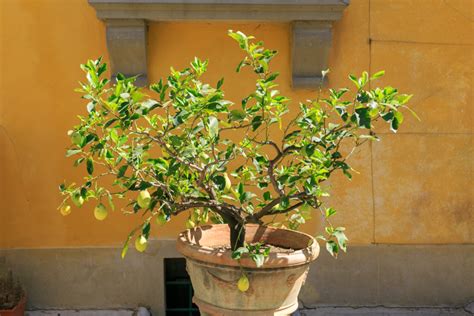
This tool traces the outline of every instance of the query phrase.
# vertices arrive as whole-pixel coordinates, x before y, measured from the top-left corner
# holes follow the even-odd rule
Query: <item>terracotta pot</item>
[[[25,312],[26,302],[26,296],[24,295],[20,300],[17,305],[13,308],[8,310],[0,310],[0,316],[23,316]]]
[[[288,315],[298,308],[298,294],[306,278],[310,263],[316,259],[319,254],[319,247],[316,241],[312,236],[294,231],[254,225],[246,225],[246,243],[262,242],[276,246],[295,249],[292,253],[271,253],[266,259],[263,267],[257,268],[254,262],[249,258],[242,258],[239,262],[231,258],[231,251],[217,248],[229,244],[230,233],[227,224],[203,226],[188,230],[180,234],[177,243],[177,249],[186,257],[188,270],[194,289],[193,301],[198,305],[202,315],[223,315],[227,316],[264,315]],[[245,292],[238,291],[237,283],[242,273],[242,268],[250,282],[250,288]]]

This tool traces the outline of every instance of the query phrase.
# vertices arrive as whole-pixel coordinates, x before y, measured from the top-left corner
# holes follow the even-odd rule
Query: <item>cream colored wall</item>
[[[332,203],[339,212],[337,223],[346,225],[351,242],[357,244],[385,243],[406,244],[461,244],[474,242],[473,177],[472,33],[473,2],[469,0],[460,1],[352,0],[341,21],[336,23],[330,60],[331,75],[329,87],[348,86],[347,74],[385,69],[387,74],[383,81],[414,95],[412,106],[422,119],[420,123],[409,116],[398,135],[382,132],[382,141],[361,149],[354,158],[353,165],[360,173],[349,183],[340,176],[332,181],[334,196]],[[73,90],[83,77],[78,65],[88,59],[102,55],[106,60],[105,28],[85,0],[2,0],[0,4],[0,177],[0,221],[0,248],[33,248],[118,245],[136,221],[115,211],[105,222],[94,221],[90,206],[75,211],[68,217],[61,217],[56,208],[61,200],[56,187],[65,179],[78,179],[83,171],[72,169],[72,161],[64,158],[64,149],[69,142],[66,131],[77,122],[75,115],[84,111],[85,104]],[[315,91],[290,89],[290,26],[286,24],[199,23],[151,23],[149,30],[149,78],[154,81],[167,74],[170,65],[183,68],[195,55],[210,60],[208,80],[214,83],[223,75],[228,98],[238,100],[253,87],[250,75],[235,75],[234,70],[242,54],[226,34],[228,29],[241,30],[265,41],[266,45],[280,51],[272,67],[282,72],[279,80],[281,91],[296,101],[313,97]],[[181,221],[175,219],[171,224],[153,232],[157,237],[171,237],[184,227]],[[321,225],[315,221],[305,226],[305,230],[316,233]]]

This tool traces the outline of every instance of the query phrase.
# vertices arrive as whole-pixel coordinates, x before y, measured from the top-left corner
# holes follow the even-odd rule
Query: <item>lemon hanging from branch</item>
[[[137,200],[138,205],[142,208],[146,209],[149,205],[151,200],[150,192],[149,194],[148,190],[141,190],[139,194]]]
[[[243,273],[238,281],[237,285],[238,289],[242,292],[246,292],[249,288],[249,281],[246,275],[244,274]]]
[[[70,214],[71,212],[71,206],[67,205],[63,205],[60,209],[60,213],[64,216],[66,216]]]
[[[140,252],[144,252],[146,250],[147,246],[147,242],[146,238],[142,235],[135,239],[135,246],[136,250]]]
[[[108,213],[108,212],[104,205],[102,203],[98,205],[97,205],[94,210],[94,215],[97,220],[101,221],[105,219],[107,217]]]

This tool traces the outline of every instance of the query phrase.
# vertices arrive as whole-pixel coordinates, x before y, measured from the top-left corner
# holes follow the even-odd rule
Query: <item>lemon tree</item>
[[[81,66],[86,75],[86,80],[78,90],[86,102],[87,114],[79,117],[79,123],[70,131],[71,145],[65,156],[74,157],[74,166],[84,168],[86,175],[83,182],[78,184],[63,184],[59,187],[65,199],[60,206],[61,214],[66,215],[71,212],[70,203],[80,208],[86,201],[96,203],[94,214],[98,220],[106,220],[109,209],[113,210],[118,199],[126,200],[126,214],[137,214],[144,221],[131,232],[126,240],[122,254],[126,253],[130,240],[135,240],[135,249],[144,252],[152,228],[166,224],[172,217],[184,212],[188,214],[184,226],[191,228],[209,221],[228,224],[231,232],[229,241],[237,260],[243,255],[251,255],[259,265],[267,251],[255,246],[245,248],[245,223],[283,225],[295,230],[315,212],[319,212],[328,224],[322,237],[328,251],[335,257],[341,249],[345,251],[347,238],[343,227],[332,227],[330,219],[337,211],[324,205],[324,198],[330,194],[324,184],[335,172],[341,172],[350,179],[353,171],[348,160],[354,149],[369,141],[378,140],[373,126],[376,120],[384,121],[390,130],[396,132],[404,119],[401,109],[406,109],[411,96],[399,93],[394,87],[373,87],[383,71],[370,75],[366,71],[359,76],[349,75],[348,84],[352,87],[315,92],[314,99],[296,103],[289,109],[290,99],[278,92],[276,81],[279,74],[270,69],[270,63],[278,52],[264,48],[262,43],[240,32],[229,31],[229,36],[236,40],[245,55],[237,67],[237,73],[249,68],[255,75],[255,90],[237,102],[226,100],[224,92],[224,78],[213,84],[203,82],[202,77],[207,71],[208,61],[195,58],[185,70],[173,70],[167,78],[151,85],[147,90],[134,85],[135,77],[127,78],[119,74],[114,84],[105,78],[106,66],[101,59],[91,60]],[[248,288],[248,279],[244,275],[239,282],[239,288],[244,291]]]

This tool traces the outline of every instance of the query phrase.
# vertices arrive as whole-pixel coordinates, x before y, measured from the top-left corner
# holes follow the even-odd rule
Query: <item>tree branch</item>
[[[261,218],[267,215],[274,214],[272,211],[273,208],[282,201],[283,197],[284,196],[280,196],[272,201],[264,207],[258,212],[254,214],[247,217],[250,221],[254,221],[258,222]],[[313,197],[304,192],[300,192],[295,194],[288,196],[288,199],[293,199],[297,198],[300,199],[304,199],[303,203],[307,198]]]

